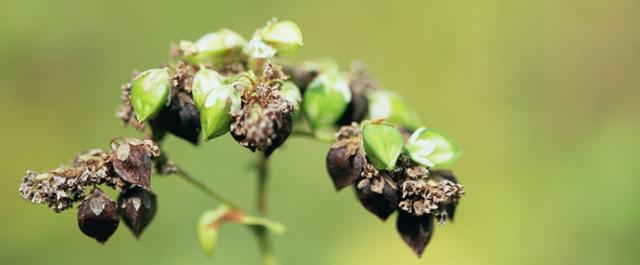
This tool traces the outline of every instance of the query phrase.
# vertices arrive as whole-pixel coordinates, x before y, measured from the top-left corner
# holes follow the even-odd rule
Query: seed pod
[[[219,64],[223,62],[225,57],[232,55],[240,50],[246,44],[246,40],[241,35],[230,29],[223,28],[215,32],[209,33],[203,36],[195,42],[196,53],[186,53],[184,59],[194,64],[207,63]]]
[[[420,118],[416,112],[406,104],[403,99],[393,92],[381,90],[372,90],[367,93],[368,103],[368,118],[373,120],[380,119],[384,119],[389,122],[405,127],[411,130],[415,130],[423,125]]]
[[[225,85],[209,92],[206,99],[201,108],[200,120],[205,140],[209,140],[224,134],[229,131],[231,119],[230,112],[240,110],[240,98],[237,92],[232,85]]]
[[[360,177],[365,161],[364,156],[359,151],[359,144],[355,143],[356,146],[346,144],[344,145],[334,145],[329,151],[326,157],[326,168],[333,181],[336,191],[339,191],[345,187],[350,185]]]
[[[143,122],[151,118],[155,115],[166,105],[169,100],[170,94],[170,76],[167,68],[162,68],[160,69],[150,69],[138,75],[133,82],[131,90],[131,103],[139,121]]]
[[[398,191],[389,185],[384,185],[382,189],[381,193],[374,192],[369,186],[361,187],[357,187],[357,184],[353,184],[358,198],[362,206],[382,220],[386,220],[397,208],[399,201],[399,196]]]
[[[223,77],[216,71],[201,67],[199,71],[195,74],[191,88],[193,101],[198,109],[202,109],[205,101],[210,92],[223,86]]]
[[[400,131],[391,125],[381,123],[377,124],[368,122],[363,125],[363,145],[368,161],[378,169],[383,170],[392,170],[395,166],[397,160],[403,149],[404,139]]]
[[[278,53],[283,54],[289,54],[295,51],[303,45],[302,34],[300,29],[294,22],[290,21],[281,21],[279,22],[268,23],[268,25],[260,30],[260,37],[268,44],[272,46],[277,49]]]
[[[78,214],[77,219],[80,230],[86,235],[97,240],[99,243],[105,243],[116,230],[119,223],[119,218],[116,205],[111,199],[98,188],[94,188],[90,193],[88,197],[84,199],[78,209]]]
[[[145,150],[145,146],[141,144],[136,145],[125,142],[119,144],[116,148],[116,155],[112,161],[114,171],[119,175],[121,179],[127,182],[138,186],[148,190],[150,189],[151,157]]]
[[[412,134],[407,143],[405,148],[410,158],[415,162],[427,167],[441,166],[451,164],[460,156],[461,152],[457,144],[450,139],[447,135],[440,131],[432,128],[428,129],[421,127]]]
[[[428,214],[420,216],[415,216],[411,214],[400,211],[398,215],[397,224],[396,223],[397,230],[404,241],[414,252],[419,257],[421,257],[427,244],[428,244],[433,233],[433,216]]]
[[[198,144],[198,141],[201,130],[199,118],[199,112],[190,96],[184,92],[181,91],[174,96],[168,107],[162,109],[156,117],[150,121],[150,123],[155,133],[163,131],[167,131],[182,139],[186,140],[195,145]]]
[[[147,226],[152,220],[156,211],[156,195],[152,192],[146,190],[139,187],[133,187],[120,194],[118,198],[118,206],[121,218],[122,218],[125,224],[138,239],[139,237]]]
[[[339,74],[337,70],[333,70],[318,75],[309,85],[304,94],[303,107],[304,113],[314,130],[321,129],[332,126],[344,113],[348,104],[351,100],[351,93],[347,81]]]

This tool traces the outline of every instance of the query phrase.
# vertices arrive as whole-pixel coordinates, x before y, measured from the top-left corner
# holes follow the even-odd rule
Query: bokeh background
[[[153,178],[153,188],[159,195],[159,213],[139,242],[123,226],[104,247],[82,235],[77,228],[74,210],[57,215],[42,206],[34,206],[20,199],[16,189],[26,169],[45,171],[64,163],[81,150],[95,147],[106,148],[111,136],[137,136],[131,128],[123,128],[113,113],[119,102],[119,85],[129,79],[132,70],[151,68],[167,59],[169,42],[197,38],[221,27],[229,27],[247,36],[273,16],[296,21],[303,30],[305,45],[292,61],[334,56],[343,67],[356,59],[364,60],[373,74],[389,88],[397,91],[418,110],[428,125],[446,130],[464,149],[464,156],[452,167],[468,189],[454,224],[438,228],[423,258],[417,260],[395,232],[394,222],[382,223],[363,209],[348,190],[336,195],[323,165],[328,146],[305,139],[292,139],[273,157],[270,208],[272,217],[287,224],[289,233],[275,238],[277,254],[284,264],[640,264],[640,177],[640,2],[636,0],[587,1],[557,0],[525,1],[489,0],[352,1],[336,0],[307,1],[65,1],[1,0],[0,5],[0,258],[1,264],[258,264],[258,251],[251,232],[234,224],[223,228],[217,253],[212,259],[201,254],[196,241],[195,222],[200,213],[218,204],[175,177]],[[176,160],[210,185],[218,187],[248,206],[254,201],[255,178],[250,167],[256,157],[226,136],[196,148],[172,137],[165,146]]]

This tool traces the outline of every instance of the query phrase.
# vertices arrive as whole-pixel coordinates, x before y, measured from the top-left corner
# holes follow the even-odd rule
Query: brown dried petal
[[[152,220],[155,214],[157,205],[156,200],[156,195],[153,193],[139,187],[134,187],[120,194],[118,198],[118,206],[121,218],[122,218],[125,224],[137,238],[139,237],[147,226]]]
[[[350,151],[348,146],[341,146],[339,147],[332,147],[329,151],[326,158],[326,168],[333,181],[334,186],[337,192],[338,191],[351,184],[360,177],[364,163],[364,158],[360,153],[352,154]]]
[[[397,230],[404,241],[414,252],[418,257],[422,256],[423,252],[433,233],[433,216],[429,215],[415,216],[411,214],[400,211],[398,217],[396,226]]]
[[[102,243],[106,242],[109,238],[117,229],[119,222],[119,218],[115,202],[108,198],[99,188],[94,188],[86,199],[84,199],[78,209],[78,214],[77,219],[80,230],[86,235],[97,240],[98,242]]]
[[[358,198],[363,206],[369,211],[384,221],[396,210],[399,200],[398,191],[394,189],[389,185],[384,185],[384,187],[381,194],[372,191],[370,187],[364,187],[360,189],[355,185],[354,186],[355,190]]]
[[[125,160],[115,159],[112,161],[114,170],[124,181],[141,187],[146,189],[150,189],[151,158],[149,154],[145,150],[145,145],[130,145],[129,157]],[[128,144],[127,142],[122,144]]]
[[[199,134],[200,136],[201,128],[199,117],[200,117],[199,112],[190,96],[184,92],[180,92],[174,96],[169,106],[161,110],[157,117],[150,121],[153,131],[160,136],[163,131],[169,132],[180,138],[184,139],[195,145],[198,144]]]
[[[435,176],[439,176],[445,179],[457,184],[458,182],[457,178],[455,176],[452,171],[448,170],[436,170],[431,173]],[[444,205],[443,208],[446,214],[446,218],[452,222],[454,221],[455,212],[457,207],[458,202],[456,200],[455,202],[449,203]]]

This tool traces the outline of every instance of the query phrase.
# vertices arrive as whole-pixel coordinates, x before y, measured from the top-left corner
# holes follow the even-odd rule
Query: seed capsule
[[[232,55],[236,52],[240,51],[242,47],[246,45],[246,40],[241,35],[230,29],[223,28],[218,31],[206,34],[196,41],[194,45],[196,49],[196,53],[190,52],[192,53],[187,52],[184,59],[194,64],[203,63],[208,63],[219,64],[223,62],[225,57]]]
[[[318,75],[309,85],[304,94],[303,107],[304,113],[314,130],[321,129],[332,126],[342,116],[346,109],[348,104],[351,100],[351,93],[347,81],[339,74],[337,70],[332,70]]]
[[[333,181],[334,186],[337,192],[338,191],[350,185],[360,177],[365,161],[364,156],[359,151],[359,141],[354,144],[338,144],[333,146],[329,151],[326,157],[326,168]]]
[[[414,252],[419,257],[421,257],[433,233],[433,216],[429,215],[415,216],[411,214],[400,211],[398,215],[397,224],[396,223],[397,230],[404,241]]]
[[[121,218],[122,218],[125,224],[137,238],[139,237],[150,222],[152,221],[156,211],[156,195],[152,192],[146,190],[139,187],[134,187],[120,194],[118,198],[118,206]]]
[[[192,96],[196,106],[200,110],[204,104],[209,93],[214,90],[219,89],[223,86],[223,77],[216,71],[201,67],[199,71],[195,75],[193,80],[192,89]]]
[[[363,145],[368,161],[378,169],[383,170],[392,170],[395,166],[398,158],[402,151],[404,142],[403,136],[399,130],[392,126],[387,124],[377,124],[368,122],[363,125]]]
[[[279,22],[269,23],[268,25],[260,30],[260,37],[268,44],[276,48],[279,54],[288,54],[292,53],[302,46],[303,44],[302,34],[300,29],[294,22],[290,21],[281,21]]]
[[[170,94],[170,80],[171,78],[167,69],[165,68],[148,70],[138,75],[133,82],[131,90],[131,103],[139,121],[142,122],[148,120],[154,116],[166,105],[169,100]]]
[[[399,200],[398,191],[388,184],[382,184],[381,190],[372,189],[370,185],[377,185],[373,183],[366,185],[362,185],[362,181],[357,183],[361,185],[354,185],[358,199],[366,209],[384,221],[396,210]],[[381,179],[377,181],[386,181]]]
[[[145,150],[145,146],[142,144],[131,144],[126,141],[115,146],[115,151],[117,155],[112,160],[114,170],[124,181],[141,187],[145,189],[150,189],[151,158],[150,154]]]
[[[199,118],[199,112],[190,96],[184,92],[181,91],[175,95],[168,106],[162,109],[156,117],[150,121],[152,128],[156,134],[162,131],[167,131],[178,137],[188,141],[194,145],[198,144],[198,140],[200,135],[201,129]]]
[[[230,112],[240,110],[240,97],[232,85],[225,85],[213,90],[209,92],[206,99],[201,108],[200,120],[205,140],[209,140],[224,134],[230,130],[230,123],[231,121]]]
[[[417,113],[411,108],[406,103],[403,99],[393,92],[381,90],[372,90],[367,93],[368,103],[368,113],[369,119],[384,119],[389,122],[396,124],[411,130],[415,130],[420,127],[422,123]]]
[[[78,214],[77,219],[80,230],[86,235],[97,240],[98,242],[102,243],[106,242],[117,229],[119,222],[119,218],[115,202],[106,196],[100,189],[94,188],[88,197],[84,199],[78,209]]]
[[[406,147],[407,153],[413,161],[427,167],[441,166],[453,163],[461,154],[460,149],[457,144],[450,139],[447,135],[440,131],[432,128],[428,129],[422,127],[413,133],[407,142]]]

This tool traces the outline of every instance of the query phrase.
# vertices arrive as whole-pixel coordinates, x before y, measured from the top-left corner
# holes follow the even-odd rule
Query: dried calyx
[[[395,211],[399,212],[397,223],[398,231],[403,239],[417,255],[421,255],[431,236],[434,218],[443,226],[448,219],[452,219],[457,205],[464,192],[463,188],[450,171],[433,169],[412,161],[409,151],[404,147],[404,153],[397,153],[398,136],[401,149],[409,135],[402,137],[403,132],[388,124],[376,121],[372,122],[364,122],[362,126],[354,123],[348,126],[343,126],[336,135],[336,142],[331,148],[327,156],[327,169],[337,190],[352,184],[363,207],[384,221]],[[448,145],[440,144],[444,149]],[[432,152],[442,151],[438,149]]]
[[[106,241],[113,231],[109,232],[110,227],[117,228],[117,222],[113,223],[111,212],[111,199],[99,189],[95,188],[90,192],[86,192],[86,186],[94,187],[101,185],[114,189],[128,196],[134,191],[138,194],[150,194],[150,184],[151,160],[161,154],[159,148],[152,140],[128,138],[115,138],[111,144],[111,151],[107,152],[97,149],[91,150],[80,154],[74,158],[71,166],[64,166],[45,173],[39,174],[29,170],[25,175],[19,189],[20,195],[31,203],[48,205],[53,211],[58,212],[71,208],[75,202],[82,201],[78,215],[79,226],[83,232],[101,242]],[[98,208],[103,209],[108,216],[102,215]],[[107,225],[105,230],[94,226]],[[139,229],[133,231],[141,231],[144,225],[138,225]],[[147,219],[154,214],[145,213]],[[153,209],[155,209],[155,195],[153,201]],[[96,209],[95,205],[102,205]],[[114,210],[117,218],[117,209]],[[145,206],[150,206],[148,202]],[[125,220],[128,225],[129,221]]]

